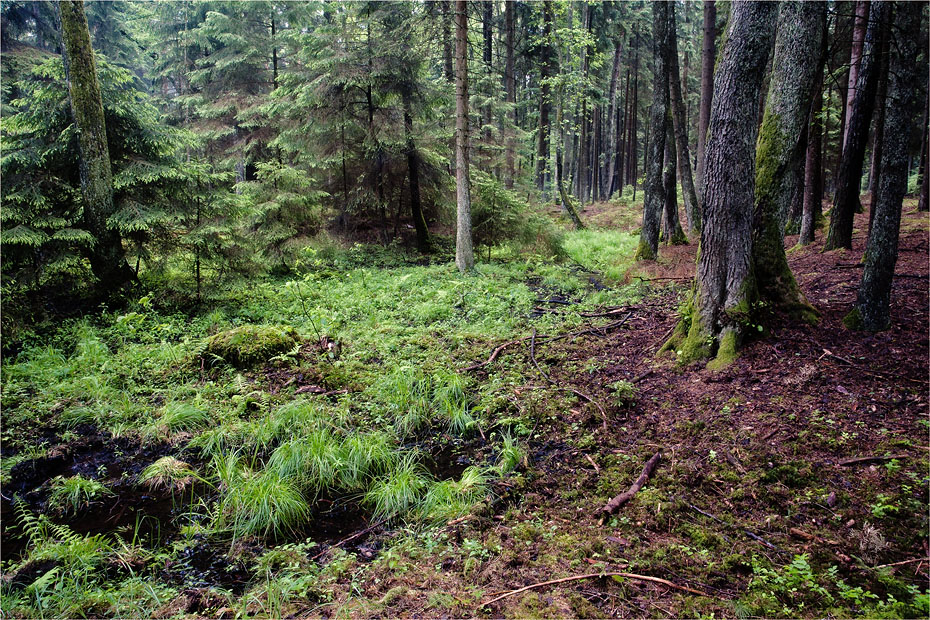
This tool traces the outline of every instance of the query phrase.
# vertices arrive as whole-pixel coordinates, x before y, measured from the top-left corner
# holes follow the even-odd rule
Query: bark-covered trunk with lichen
[[[456,159],[456,192],[457,208],[456,231],[456,250],[455,263],[460,272],[466,272],[474,268],[474,258],[471,225],[471,212],[469,166],[468,93],[467,69],[468,65],[467,4],[465,0],[456,0],[454,12],[455,34],[455,81],[456,103],[455,145]]]
[[[912,129],[911,118],[917,105],[918,65],[917,59],[922,3],[896,2],[892,34],[896,38],[890,46],[888,89],[886,98],[882,153],[874,209],[874,222],[866,250],[862,280],[854,307],[844,320],[847,327],[875,331],[887,329],[890,325],[890,303],[892,282],[897,256],[900,219],[903,199],[907,188],[908,164],[908,138]]]
[[[674,3],[669,3],[669,92],[673,124],[675,149],[677,153],[678,176],[680,176],[685,213],[690,234],[699,233],[701,226],[701,216],[692,171],[688,138],[688,122],[683,99],[678,59],[677,30]]]
[[[819,56],[823,34],[823,12],[827,9],[824,3],[792,1],[781,4],[770,87],[757,145],[753,239],[753,268],[761,300],[775,310],[801,320],[815,322],[819,314],[805,299],[788,264],[784,248],[784,232],[792,199],[801,193],[800,175],[805,157],[804,131],[808,120],[816,79],[817,63],[810,60]]]
[[[89,255],[92,271],[99,281],[101,289],[106,292],[115,291],[134,278],[126,260],[119,233],[108,225],[108,219],[114,212],[111,168],[103,108],[96,68],[95,56],[92,47],[82,0],[62,0],[59,4],[60,11],[63,58],[68,85],[73,119],[77,130],[80,158],[79,162],[84,224],[95,240]]]
[[[764,71],[772,44],[776,3],[739,1],[733,3],[724,46],[715,77],[715,86],[706,151],[702,193],[704,217],[696,275],[691,298],[684,310],[682,318],[662,350],[675,350],[681,363],[714,356],[708,368],[720,368],[731,362],[736,356],[751,308],[757,297],[751,258],[755,168],[755,153],[758,104]]]
[[[668,107],[668,62],[669,54],[668,3],[655,1],[652,5],[653,21],[653,98],[650,120],[653,135],[647,146],[644,187],[644,206],[640,240],[636,255],[636,260],[653,260],[657,257],[661,215],[665,200],[662,174],[666,137],[665,125]]]

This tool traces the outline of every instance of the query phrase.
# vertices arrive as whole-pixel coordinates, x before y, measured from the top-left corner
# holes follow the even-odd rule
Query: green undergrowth
[[[313,532],[315,519],[334,502],[356,506],[369,520],[418,531],[469,514],[494,500],[496,482],[529,465],[525,441],[535,423],[507,398],[534,373],[524,358],[509,350],[478,379],[462,368],[486,359],[494,345],[531,334],[559,333],[591,322],[579,312],[637,300],[642,290],[602,286],[620,277],[632,243],[625,234],[585,231],[564,236],[566,251],[577,260],[559,262],[503,248],[468,275],[460,275],[450,263],[417,264],[394,247],[309,248],[294,276],[253,282],[248,288],[217,294],[194,311],[172,307],[163,295],[144,296],[125,307],[23,333],[15,355],[4,356],[2,372],[3,442],[2,472],[8,482],[15,465],[81,443],[89,435],[109,437],[100,450],[122,463],[118,475],[105,467],[52,480],[35,489],[29,508],[20,503],[15,531],[34,530],[22,555],[4,557],[4,573],[13,574],[52,558],[25,587],[5,587],[5,616],[150,615],[178,593],[157,571],[198,539],[234,551],[244,544],[284,553]],[[76,534],[51,519],[81,519],[93,505],[118,502],[126,491],[170,498],[176,508],[155,548],[142,545],[133,533]],[[237,613],[251,616],[307,590],[293,570],[269,570],[275,577],[250,583],[253,600]],[[445,472],[434,452],[452,441],[472,447],[467,468]],[[577,303],[537,316],[533,309],[553,294]],[[124,446],[160,446],[146,462],[130,463]],[[556,399],[533,393],[545,415]],[[48,502],[52,518],[32,516]]]

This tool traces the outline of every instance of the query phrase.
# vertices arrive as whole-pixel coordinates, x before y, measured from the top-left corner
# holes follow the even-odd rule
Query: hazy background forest
[[[9,617],[505,616],[510,617],[926,617],[930,610],[927,586],[928,272],[928,4],[874,0],[799,3],[514,1],[1,1],[0,6],[0,284],[2,347],[2,610]]]

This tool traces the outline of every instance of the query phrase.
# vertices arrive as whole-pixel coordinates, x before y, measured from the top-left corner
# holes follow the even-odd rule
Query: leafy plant
[[[79,475],[66,478],[59,476],[54,479],[49,497],[49,504],[54,510],[64,513],[68,512],[75,513],[88,506],[94,501],[104,496],[114,494],[107,487],[97,480],[89,479]]]

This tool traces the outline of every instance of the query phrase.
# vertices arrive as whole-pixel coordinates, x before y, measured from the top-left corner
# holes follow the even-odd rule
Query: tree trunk
[[[813,242],[816,228],[820,225],[822,218],[823,172],[822,167],[823,145],[823,124],[822,120],[824,75],[826,59],[826,36],[821,41],[821,50],[817,72],[817,79],[813,92],[813,97],[809,119],[808,140],[805,159],[804,188],[800,234],[798,244],[804,246]],[[821,30],[826,34],[825,14]]]
[[[843,321],[848,327],[876,331],[888,329],[890,325],[890,303],[892,282],[896,262],[901,211],[903,199],[906,192],[908,172],[908,139],[911,129],[910,117],[917,104],[918,64],[918,48],[922,3],[896,2],[893,33],[896,39],[891,46],[888,92],[885,115],[885,126],[873,230],[866,249],[862,279],[854,308]]]
[[[631,112],[632,120],[630,124],[629,139],[629,152],[627,168],[628,170],[628,183],[633,186],[633,193],[635,201],[638,156],[637,147],[638,104],[639,51],[640,42],[638,30],[634,30],[635,34],[636,42],[633,65],[633,94]]]
[[[468,44],[467,19],[467,0],[455,0],[455,44],[456,127],[455,132],[457,216],[456,237],[456,254],[455,263],[460,272],[465,272],[474,268],[474,258],[471,228],[471,211],[469,170],[468,89],[467,66]]]
[[[514,128],[516,124],[515,111],[515,96],[516,90],[514,68],[514,43],[515,35],[514,12],[514,2],[505,2],[504,6],[505,12],[505,73],[504,77],[506,97],[508,108],[507,114],[510,125],[507,129],[505,160],[505,187],[513,190],[514,178],[516,173],[515,166],[516,140],[514,133]]]
[[[838,183],[840,165],[842,158],[843,144],[847,117],[846,116],[847,108],[845,102],[848,94],[849,62],[851,53],[856,4],[856,0],[837,0],[835,7],[836,16],[833,35],[831,41],[831,61],[828,75],[840,72],[839,79],[829,81],[830,87],[830,95],[827,100],[829,106],[832,101],[832,91],[835,84],[841,102],[839,123],[837,129],[837,144],[834,164],[832,168],[832,181],[831,193],[835,191]]]
[[[859,210],[859,192],[864,156],[875,97],[878,73],[875,63],[875,53],[880,47],[881,22],[885,19],[889,7],[887,2],[879,1],[872,4],[852,107],[847,119],[847,130],[831,217],[829,232],[823,250],[842,248],[851,249],[854,213]]]
[[[817,63],[810,60],[819,56],[823,38],[824,3],[792,1],[781,4],[771,80],[762,127],[757,144],[753,236],[753,266],[760,297],[772,307],[797,319],[815,323],[819,315],[804,297],[789,267],[784,248],[784,231],[791,202],[802,190],[800,174],[805,157],[805,130],[809,117],[816,79]]]
[[[683,99],[679,68],[677,41],[677,31],[674,3],[670,3],[669,10],[670,21],[669,28],[670,32],[669,37],[670,42],[669,59],[669,90],[675,143],[677,154],[679,175],[681,182],[685,213],[690,234],[699,233],[701,226],[700,209],[692,175],[690,152],[688,143],[687,120]]]
[[[484,68],[489,78],[492,73],[493,33],[492,27],[493,15],[493,2],[490,0],[483,0],[483,17],[482,21],[483,37],[483,56]],[[490,163],[491,155],[493,151],[490,149],[491,143],[491,139],[492,109],[490,101],[492,97],[491,92],[487,91],[488,101],[483,109],[483,139],[485,151],[485,160]],[[490,87],[491,81],[488,79],[487,83]]]
[[[862,59],[865,38],[869,19],[870,5],[870,0],[856,0],[855,15],[851,46],[850,59],[845,103],[847,120],[851,118],[854,99],[857,88],[857,81]],[[842,149],[845,149],[849,132],[849,123],[844,129],[842,145]]]
[[[890,21],[891,15],[886,14],[886,19],[881,25],[881,44],[878,68],[879,73],[874,114],[872,148],[868,182],[868,189],[870,193],[869,226],[869,236],[871,233],[875,211],[875,195],[877,191],[877,181],[881,173],[880,167],[884,127],[885,102],[887,97],[887,86],[889,65]]]
[[[715,43],[716,35],[716,8],[714,0],[703,0],[703,32],[700,103],[697,142],[697,163],[696,186],[699,196],[703,196],[703,174],[705,158],[705,142],[709,123],[714,84]]]
[[[104,113],[97,75],[95,58],[91,43],[82,0],[63,0],[58,3],[60,9],[63,58],[69,91],[72,115],[77,132],[80,157],[79,166],[82,197],[84,202],[83,222],[95,241],[89,252],[91,268],[103,292],[112,293],[133,279],[132,271],[127,262],[119,233],[108,225],[107,220],[114,212],[111,165],[106,132]]]
[[[618,39],[615,44],[614,57],[608,94],[607,124],[604,148],[605,154],[602,177],[601,195],[608,199],[613,191],[612,185],[617,155],[616,145],[617,127],[616,119],[618,83],[620,76],[622,49],[622,40]]]
[[[666,137],[665,124],[668,111],[669,59],[669,23],[668,16],[669,4],[664,2],[656,2],[651,5],[653,17],[653,99],[651,109],[650,122],[652,129],[652,140],[647,143],[648,152],[645,167],[644,205],[640,239],[635,258],[639,260],[653,260],[657,257],[660,219],[665,200],[662,173]]]
[[[410,192],[411,213],[416,232],[418,250],[422,252],[428,252],[430,248],[429,231],[422,211],[419,178],[419,155],[413,137],[413,125],[411,109],[410,93],[405,91],[402,98],[403,102],[404,124]]]
[[[926,169],[930,162],[930,140],[928,140],[928,121],[930,121],[930,94],[924,104],[924,117],[921,130],[922,138],[921,172],[919,176],[919,190],[918,211],[927,212],[930,208],[930,203],[928,203],[928,188],[930,188],[930,172]]]
[[[715,95],[713,99],[705,157],[703,211],[704,219],[701,237],[701,248],[691,302],[663,350],[678,350],[681,363],[716,355],[716,359],[707,367],[714,369],[726,366],[736,357],[757,292],[752,272],[752,228],[755,176],[755,149],[757,125],[757,104],[774,32],[775,2],[733,2],[724,45],[715,78]]]
[[[551,49],[552,23],[553,17],[551,0],[543,0],[543,23],[540,71],[539,128],[538,126],[536,173],[537,190],[545,191],[546,172],[549,160],[550,109],[551,105],[551,99],[549,79],[550,75]]]
[[[676,155],[674,131],[670,113],[666,121],[666,134],[663,172],[664,202],[662,217],[662,228],[663,240],[666,245],[686,245],[688,240],[681,226],[678,214]]]
[[[579,230],[585,227],[571,198],[570,194],[566,191],[563,175],[563,166],[562,153],[564,141],[562,137],[565,133],[559,132],[560,137],[557,143],[556,154],[556,159],[555,182],[563,208],[569,216],[575,229]],[[562,127],[563,102],[563,98],[560,91],[559,101],[557,109],[557,115],[556,126]]]
[[[442,26],[443,58],[444,75],[445,79],[450,83],[454,82],[453,56],[452,27],[452,0],[441,0]]]

